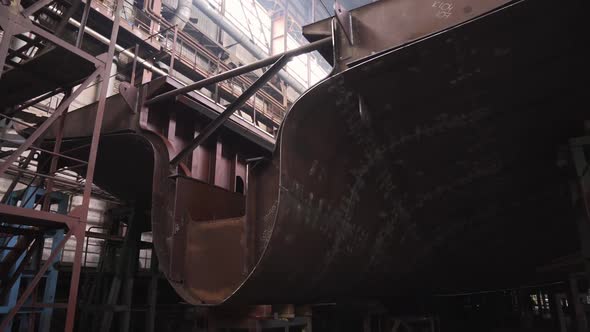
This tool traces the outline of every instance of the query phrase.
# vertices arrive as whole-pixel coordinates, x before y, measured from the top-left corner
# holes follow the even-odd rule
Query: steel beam
[[[145,104],[148,105],[175,97],[179,95],[187,93],[228,79],[234,77],[271,65],[283,57],[290,58],[303,54],[311,52],[331,43],[333,38],[327,37],[325,38],[289,51],[260,60],[247,65],[230,70],[208,78],[199,81],[181,88],[167,92],[147,100]]]
[[[91,8],[91,0],[86,0],[84,9],[80,24],[79,29],[76,40],[76,47],[80,48],[83,42],[84,35],[87,23]]]
[[[136,74],[137,62],[139,51],[139,44],[136,44],[134,50],[134,55],[130,80],[130,86],[133,87],[135,86],[135,78]],[[135,105],[134,111],[136,111],[137,105]]]
[[[189,145],[184,148],[171,160],[170,165],[175,166],[192,152],[196,148],[208,139],[211,134],[213,133],[240,107],[263,85],[267,83],[286,63],[290,59],[291,55],[282,55],[270,68],[232,103],[216,118],[203,129],[199,134]]]
[[[113,14],[114,18],[108,51],[106,55],[104,68],[102,67],[100,91],[92,138],[90,148],[82,201],[79,212],[80,220],[79,228],[75,235],[77,239],[72,271],[72,277],[68,301],[68,308],[66,320],[65,331],[68,332],[73,331],[78,290],[81,269],[82,255],[86,224],[88,215],[98,148],[104,113],[108,86],[114,53],[116,48],[116,44],[119,31],[120,19],[120,13],[122,9],[124,0],[117,0],[116,8]]]
[[[81,268],[81,256],[82,256],[84,240],[86,224],[86,216],[83,216],[78,224],[75,226],[73,234],[76,239],[76,245],[73,263],[72,273],[70,281],[70,287],[68,299],[65,332],[70,332],[74,331],[74,320],[76,312],[78,288]],[[64,238],[69,238],[68,233]]]
[[[114,20],[110,39],[110,43],[106,58],[106,64],[101,75],[102,81],[99,88],[100,92],[97,109],[89,155],[88,166],[86,177],[86,181],[82,205],[87,210],[90,198],[91,191],[98,148],[100,132],[101,131],[106,101],[107,91],[112,63],[113,56],[115,51],[120,22],[120,12],[121,12],[124,0],[117,0],[117,6],[114,14]],[[86,219],[86,215],[88,211],[83,211],[83,218]]]

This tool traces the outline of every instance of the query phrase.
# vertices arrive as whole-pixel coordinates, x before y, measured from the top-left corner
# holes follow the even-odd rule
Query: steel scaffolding
[[[0,175],[6,174],[11,170],[16,169],[18,173],[13,179],[14,183],[18,182],[24,164],[28,164],[35,153],[40,151],[51,155],[49,170],[46,174],[34,174],[45,179],[45,191],[40,210],[31,209],[22,204],[18,207],[6,204],[6,199],[0,206],[0,216],[4,225],[26,226],[32,230],[45,231],[49,229],[67,229],[66,235],[54,244],[48,259],[44,262],[12,308],[2,320],[0,330],[6,330],[19,310],[36,289],[40,280],[50,268],[68,240],[73,237],[77,239],[67,304],[46,303],[42,305],[52,308],[66,305],[67,313],[65,327],[65,332],[73,331],[81,269],[83,247],[97,153],[110,73],[118,34],[123,0],[118,0],[116,4],[108,51],[96,57],[84,51],[80,47],[85,25],[81,25],[78,32],[77,45],[70,44],[57,35],[46,30],[35,18],[35,13],[52,4],[51,0],[39,0],[22,9],[17,1],[9,6],[0,5],[0,26],[4,32],[0,46],[0,65],[2,77],[19,65],[11,59],[19,54],[20,50],[11,50],[11,42],[14,38],[29,41],[28,48],[41,44],[49,44],[60,48],[94,65],[95,69],[78,87],[67,93],[56,110],[25,139],[0,165]],[[85,180],[81,187],[83,193],[82,204],[68,214],[56,214],[49,211],[51,195],[56,184],[61,180],[55,176],[60,158],[71,159],[62,150],[63,127],[66,121],[67,109],[80,93],[96,79],[101,79],[98,103],[88,161],[76,160],[86,169]],[[51,151],[39,148],[48,129],[56,126],[59,130]],[[62,86],[54,87],[65,92],[78,82],[67,82]],[[83,21],[85,23],[89,12],[85,9]],[[35,35],[31,40],[28,35]],[[28,66],[26,61],[21,66]],[[29,246],[29,251],[35,249]],[[86,7],[91,5],[87,2]]]

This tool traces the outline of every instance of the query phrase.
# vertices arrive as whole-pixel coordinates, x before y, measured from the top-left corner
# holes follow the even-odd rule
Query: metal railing
[[[145,41],[158,46],[160,50],[167,53],[162,60],[169,58],[169,64],[173,64],[172,68],[168,68],[168,74],[184,83],[189,83],[183,74],[190,74],[179,70],[180,66],[174,66],[174,63],[179,62],[194,73],[204,78],[232,69],[229,65],[220,59],[219,55],[212,52],[184,31],[180,31],[164,19],[153,13],[149,9],[145,10],[126,0],[125,5],[126,10],[122,11],[121,16],[131,29],[140,31],[146,36]],[[267,83],[259,93],[245,104],[245,108],[267,118],[278,125],[282,120],[286,111],[283,101],[284,95],[282,91],[271,83]],[[230,101],[238,97],[242,91],[255,81],[256,77],[241,76],[218,84],[219,98]],[[108,15],[112,15],[113,0],[93,1],[94,6],[101,6]],[[198,30],[191,22],[187,22],[191,29]],[[154,31],[155,25],[158,31]]]

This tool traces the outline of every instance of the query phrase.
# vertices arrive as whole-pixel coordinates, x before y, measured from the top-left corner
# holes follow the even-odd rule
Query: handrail
[[[182,31],[178,31],[178,36],[180,36],[182,41],[181,45],[187,44],[196,49],[195,52],[197,56],[199,52],[206,57],[209,64],[218,57],[212,53],[207,49],[197,42],[188,34]],[[281,102],[280,102],[271,95],[264,91],[260,91],[259,95],[282,111],[281,118],[286,110]],[[149,17],[168,30],[172,28],[173,26],[162,18],[155,15],[149,8],[146,12]],[[206,77],[212,74],[197,67],[198,63],[197,61],[192,62],[184,61],[187,66],[200,73],[201,75]],[[271,119],[271,121],[273,116],[263,109],[257,109],[253,103],[248,102],[249,105],[258,112]],[[222,71],[228,71],[232,69],[226,64],[222,62],[216,62]],[[238,78],[239,81],[245,85],[249,85],[253,83],[253,80],[243,77]],[[283,94],[276,87],[271,84],[266,84],[277,92]],[[237,98],[240,95],[226,89],[227,92]],[[198,29],[191,22],[186,23],[190,25],[195,29]],[[187,59],[180,54],[179,59]]]
[[[147,32],[151,41],[160,46],[162,50],[171,56],[173,56],[182,63],[203,77],[211,77],[214,73],[209,69],[216,65],[222,71],[229,71],[232,69],[225,63],[217,60],[218,57],[205,47],[199,43],[190,35],[183,31],[177,31],[178,45],[177,49],[172,50],[169,39],[174,26],[158,15],[148,5],[145,10],[136,6],[130,2],[127,2],[134,7],[134,19],[132,24]],[[286,111],[286,108],[282,100],[264,90],[260,90],[256,95],[262,102],[250,100],[244,103],[256,113],[261,115],[276,124],[280,123]],[[234,91],[234,87],[232,82],[224,82],[219,85],[220,90],[229,95],[235,98],[239,97],[240,91]],[[239,85],[241,90],[254,82],[251,78],[245,77],[236,77],[236,80]],[[145,20],[150,20],[160,26],[163,30],[150,34],[150,27],[146,24]],[[268,83],[266,85],[275,91],[277,95],[283,96],[283,92],[273,85]],[[99,3],[102,7],[109,8],[109,1]],[[197,59],[204,59],[207,64],[206,69]],[[199,29],[190,22],[188,24],[197,30]],[[131,53],[126,56],[133,57]],[[167,74],[172,75],[172,70]],[[140,19],[142,15],[145,19]],[[189,57],[186,53],[190,53]]]

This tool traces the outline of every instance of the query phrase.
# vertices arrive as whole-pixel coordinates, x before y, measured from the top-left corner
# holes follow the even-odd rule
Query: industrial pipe
[[[168,73],[156,67],[148,61],[142,58],[137,57],[137,62],[141,65],[146,69],[166,77]],[[84,30],[88,34],[104,44],[108,45],[110,44],[110,40],[87,26],[86,26]],[[116,44],[116,50],[121,53],[131,58],[135,58],[135,54],[132,52],[123,48],[121,45]],[[78,28],[82,25],[77,21],[71,18],[70,17],[69,23]]]
[[[192,8],[192,4],[191,0],[178,0],[177,7],[175,11],[174,15],[171,20],[171,24],[177,26],[179,31],[182,31],[189,20],[191,16]]]
[[[210,19],[219,26],[234,39],[234,40],[245,48],[257,58],[262,59],[268,57],[268,54],[255,44],[243,33],[234,27],[232,23],[228,22],[226,18],[219,14],[217,11],[210,7],[206,0],[192,0],[192,3]],[[300,94],[307,89],[284,71],[280,71],[278,74],[284,81]]]
[[[271,65],[283,57],[290,58],[316,50],[323,46],[331,43],[332,39],[331,37],[326,37],[326,38],[307,44],[295,49],[260,60],[244,66],[239,67],[199,81],[181,88],[176,89],[162,94],[147,100],[145,104],[147,105],[167,99],[217,83],[233,77]]]

